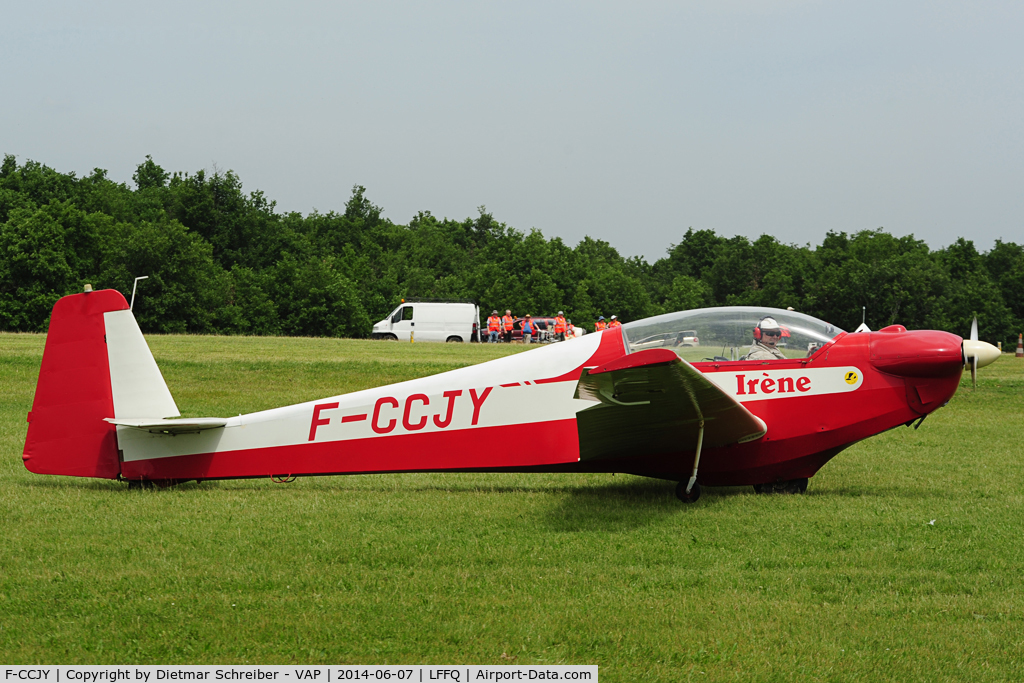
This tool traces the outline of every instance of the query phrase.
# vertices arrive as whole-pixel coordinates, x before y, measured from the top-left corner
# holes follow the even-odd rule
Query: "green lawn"
[[[676,501],[671,483],[618,475],[429,474],[307,478],[281,485],[266,480],[195,483],[165,490],[135,491],[115,482],[32,475],[20,458],[44,337],[0,333],[0,510],[6,539],[0,548],[0,663],[594,663],[604,681],[779,680],[999,681],[1024,679],[1024,362],[1009,355],[982,371],[976,393],[966,380],[954,400],[915,430],[902,427],[849,448],[812,479],[806,496],[757,496],[749,489],[708,489],[693,507]],[[507,346],[410,344],[322,339],[156,336],[149,341],[181,410],[187,416],[238,414],[439,372],[503,355]]]

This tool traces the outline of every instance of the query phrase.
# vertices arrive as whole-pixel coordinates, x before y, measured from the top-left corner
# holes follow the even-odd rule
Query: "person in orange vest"
[[[501,319],[499,318],[497,310],[493,310],[487,321],[489,336],[489,343],[497,343],[501,323]]]
[[[502,319],[502,323],[505,343],[511,343],[514,323],[515,322],[510,310],[506,310],[504,317]]]
[[[600,316],[595,324],[595,331],[598,332],[605,330],[607,327],[604,316]]]
[[[567,328],[566,320],[562,311],[559,311],[555,318],[554,325],[554,333],[557,340],[561,341],[565,341],[565,335]]]
[[[608,329],[619,327],[621,326],[621,322],[618,320],[616,315],[612,315],[610,321],[608,324]]]

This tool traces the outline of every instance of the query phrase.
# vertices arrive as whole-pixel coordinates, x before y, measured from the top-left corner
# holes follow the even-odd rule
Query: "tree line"
[[[504,224],[481,207],[478,216],[459,221],[420,212],[405,226],[385,219],[360,186],[354,187],[342,212],[283,213],[260,191],[246,192],[234,172],[168,173],[148,155],[133,174],[133,186],[111,180],[101,168],[82,178],[6,154],[0,169],[0,330],[45,331],[52,306],[60,296],[81,291],[85,282],[130,294],[135,276],[147,275],[135,305],[136,318],[145,332],[363,337],[404,298],[470,299],[483,308],[544,315],[560,310],[589,330],[598,315],[617,315],[625,321],[677,310],[724,305],[761,305],[795,309],[850,330],[860,324],[863,306],[873,330],[897,322],[911,328],[943,329],[965,336],[976,313],[984,339],[1014,344],[1024,324],[1024,246],[998,240],[990,251],[981,252],[965,237],[937,251],[911,236],[896,237],[880,229],[853,233],[828,231],[819,246],[785,244],[766,234],[754,240],[687,228],[656,262],[621,255],[609,243],[587,237],[574,246],[534,230],[524,232]]]

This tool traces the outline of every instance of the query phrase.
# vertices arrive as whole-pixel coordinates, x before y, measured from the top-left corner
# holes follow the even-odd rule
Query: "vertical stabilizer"
[[[108,478],[116,478],[120,472],[115,427],[103,420],[115,416],[103,313],[128,310],[128,305],[123,295],[111,289],[67,296],[59,300],[53,308],[32,410],[28,416],[29,426],[23,456],[27,469],[36,473]]]
[[[115,418],[158,418],[179,417],[180,414],[131,310],[117,310],[103,313],[110,374],[110,381]]]

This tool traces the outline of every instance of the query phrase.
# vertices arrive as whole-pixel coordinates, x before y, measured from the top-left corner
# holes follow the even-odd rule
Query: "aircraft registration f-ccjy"
[[[999,356],[997,348],[977,340],[976,326],[968,340],[943,331],[908,331],[898,324],[876,332],[848,333],[809,316],[779,309],[736,307],[692,310],[645,319],[572,340],[429,377],[231,418],[177,418],[180,414],[126,300],[118,291],[103,290],[64,297],[54,305],[24,451],[24,461],[30,472],[164,483],[207,479],[423,471],[619,472],[678,481],[677,494],[685,502],[698,499],[701,485],[753,485],[760,491],[802,491],[821,466],[851,444],[896,426],[921,420],[955,394],[965,364],[974,372]],[[785,329],[785,360],[702,359],[709,349],[749,346],[754,328],[769,315]],[[481,448],[483,443],[524,444],[540,444],[542,448]],[[690,346],[696,329],[701,346]]]

